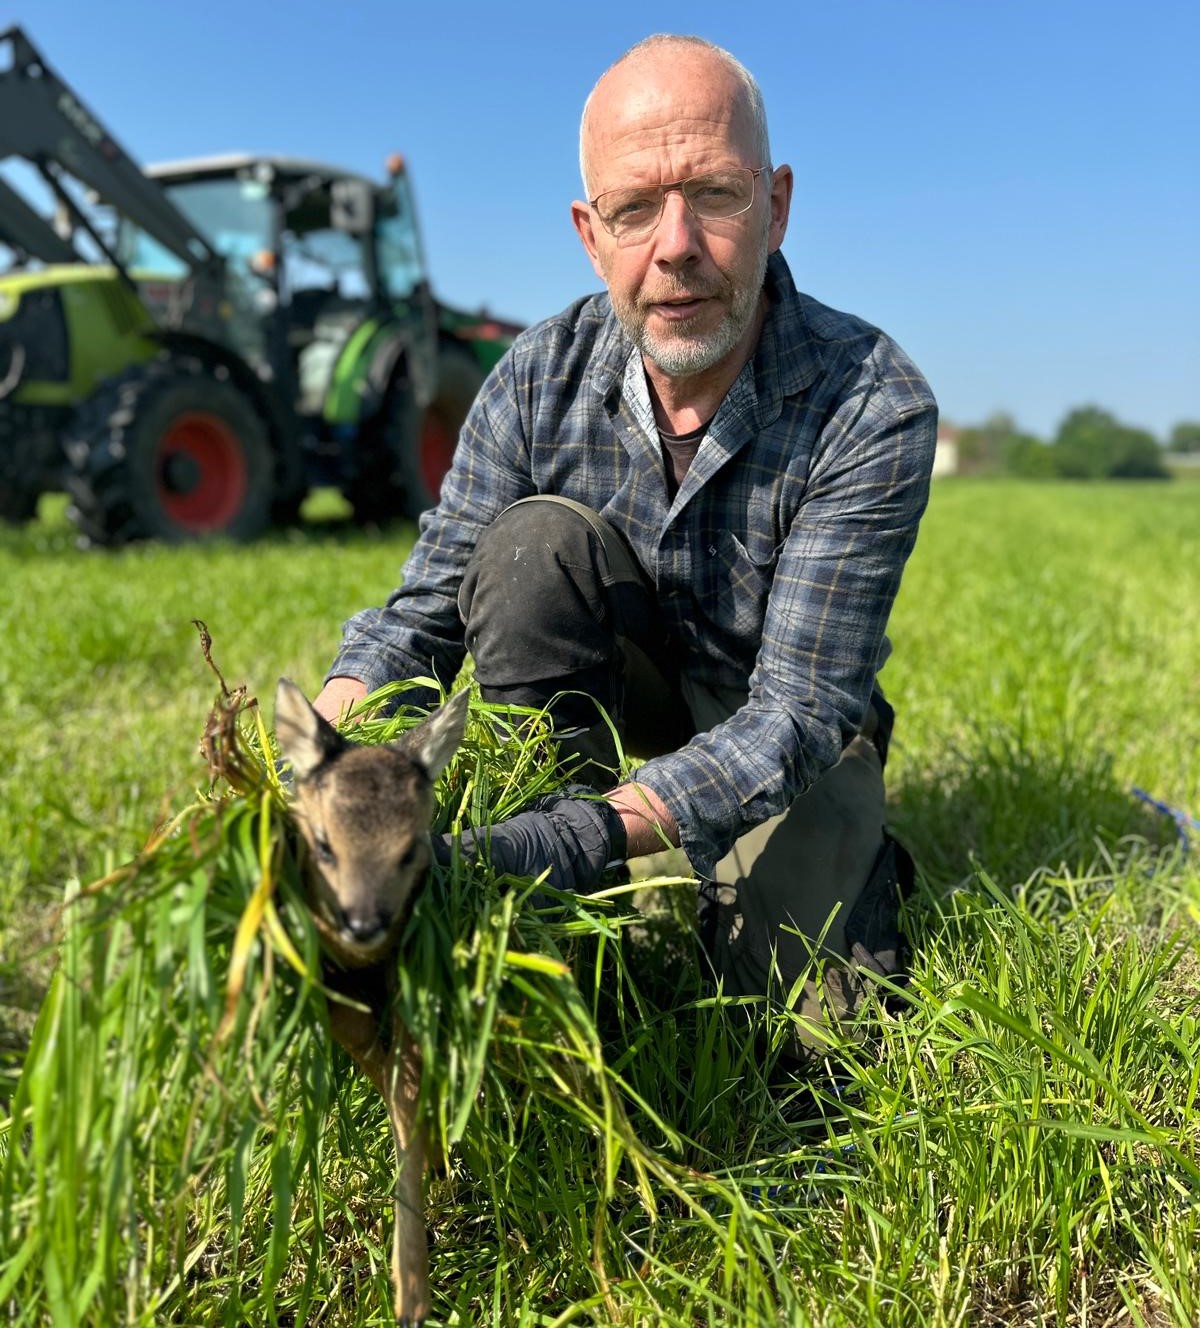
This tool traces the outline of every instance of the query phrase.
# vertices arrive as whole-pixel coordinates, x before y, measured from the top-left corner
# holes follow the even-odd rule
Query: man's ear
[[[606,282],[606,277],[600,260],[594,227],[594,219],[588,203],[576,200],[571,206],[572,222],[587,253],[596,274],[601,280]]]
[[[788,223],[794,180],[792,168],[785,164],[774,169],[769,200],[771,212],[771,223],[768,242],[768,252],[775,253],[783,243]]]

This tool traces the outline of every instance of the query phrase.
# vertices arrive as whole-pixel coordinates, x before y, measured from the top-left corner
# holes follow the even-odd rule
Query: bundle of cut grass
[[[830,1035],[821,1065],[790,1078],[779,1063],[791,1016],[721,1000],[672,947],[669,973],[655,972],[631,886],[550,900],[531,883],[492,879],[485,867],[437,869],[415,903],[401,950],[397,1001],[424,1054],[424,1116],[447,1161],[428,1191],[435,1324],[831,1324],[1085,1321],[1124,1305],[1182,1322],[1198,1308],[1191,1273],[1200,1219],[1196,1079],[1200,1025],[1178,993],[1180,975],[1196,973],[1196,937],[1133,924],[1148,888],[1143,863],[1086,881],[1049,880],[1015,895],[981,879],[979,893],[919,904],[917,963],[905,1013],[869,1040],[863,1027]],[[205,742],[221,780],[155,832],[137,860],[70,894],[63,911],[61,961],[32,1040],[0,1158],[0,1310],[13,1324],[362,1324],[388,1321],[388,1202],[394,1163],[381,1101],[330,1040],[319,956],[268,732],[256,707],[233,694],[219,706]],[[563,782],[544,728],[475,702],[464,745],[441,778],[435,831],[493,824]],[[420,717],[402,706],[395,718],[362,723],[362,741],[386,741]],[[689,900],[691,883],[663,879],[662,890]]]
[[[0,1302],[15,1323],[211,1322],[368,1321],[386,1305],[386,1207],[390,1167],[380,1106],[329,1039],[317,942],[268,734],[256,704],[237,691],[218,702],[202,744],[217,778],[212,788],[155,832],[136,859],[83,889],[71,887],[62,915],[61,962],[34,1034],[9,1125],[0,1199],[7,1257],[0,1279]],[[432,1216],[445,1209],[456,1238],[440,1234],[433,1273],[467,1259],[480,1214],[488,1213],[495,1241],[528,1243],[547,1214],[562,1215],[568,1248],[552,1278],[555,1299],[612,1306],[611,1285],[653,1262],[654,1224],[664,1204],[714,1226],[701,1201],[707,1193],[738,1203],[728,1187],[683,1165],[680,1135],[605,1058],[599,1027],[649,1014],[619,945],[622,932],[637,917],[625,886],[585,899],[534,900],[532,882],[499,881],[458,863],[435,873],[414,906],[402,946],[397,1001],[424,1054],[424,1116],[449,1165],[433,1186]],[[491,824],[564,783],[542,723],[477,704],[464,746],[441,781],[435,830]],[[394,719],[364,721],[355,732],[362,742],[388,741],[421,717],[402,706]],[[674,1159],[643,1143],[630,1121],[630,1105]]]

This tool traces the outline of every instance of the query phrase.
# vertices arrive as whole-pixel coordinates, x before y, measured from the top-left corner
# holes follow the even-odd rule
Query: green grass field
[[[1200,830],[1186,856],[1172,821],[1133,795],[1133,788],[1200,815],[1200,484],[1073,486],[954,481],[938,484],[890,627],[895,653],[882,679],[899,716],[888,781],[892,820],[924,874],[909,920],[917,948],[908,1004],[862,1040],[835,1037],[807,1082],[778,1063],[787,1013],[746,1026],[746,1012],[715,1001],[684,965],[665,975],[646,962],[645,929],[622,897],[578,908],[566,924],[464,880],[414,921],[430,944],[402,995],[411,1021],[438,1053],[436,1126],[450,1152],[429,1193],[436,1317],[443,1324],[1195,1325],[1200,1306]],[[135,875],[116,876],[90,906],[59,912],[69,881],[92,882],[134,856],[158,820],[206,784],[197,742],[216,690],[191,619],[206,621],[225,677],[269,701],[281,672],[315,692],[346,616],[390,590],[413,531],[377,536],[325,521],[255,546],[82,553],[53,501],[29,530],[0,530],[0,771],[0,1097],[18,1112],[0,1133],[0,1311],[14,1323],[363,1324],[388,1322],[389,1139],[382,1108],[327,1048],[319,999],[273,944],[234,945],[237,917],[261,888],[267,803],[237,802],[219,818],[208,804]],[[477,736],[470,798],[478,816],[497,806],[499,772]],[[248,961],[234,1035],[215,1041],[233,959]],[[281,883],[279,924],[311,964],[310,936]]]

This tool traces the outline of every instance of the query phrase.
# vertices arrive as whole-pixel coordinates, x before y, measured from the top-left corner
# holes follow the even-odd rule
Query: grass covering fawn
[[[426,1142],[416,1117],[422,1065],[418,1048],[397,1014],[385,1018],[396,976],[397,948],[413,893],[426,877],[432,858],[429,828],[434,809],[433,782],[462,742],[469,693],[460,691],[427,719],[392,743],[368,747],[350,742],[317,713],[296,685],[280,678],[276,699],[276,730],[281,750],[294,769],[294,814],[309,851],[308,900],[326,955],[326,985],[369,1009],[330,1002],[331,1032],[384,1097],[398,1161],[391,1270],[397,1318],[402,1325],[419,1325],[429,1313],[428,1255],[423,1209]]]

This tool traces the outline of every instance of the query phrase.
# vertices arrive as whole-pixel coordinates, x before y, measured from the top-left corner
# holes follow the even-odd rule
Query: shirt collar
[[[615,410],[631,357],[637,354],[636,348],[625,333],[612,309],[610,296],[606,292],[595,296],[598,310],[603,316],[603,322],[593,354],[590,375],[593,388],[611,410]]]
[[[752,363],[760,397],[769,393],[773,384],[784,397],[798,392],[818,378],[823,366],[819,341],[813,334],[805,314],[803,300],[796,288],[788,265],[780,251],[769,257],[764,285],[769,298],[769,309]]]

